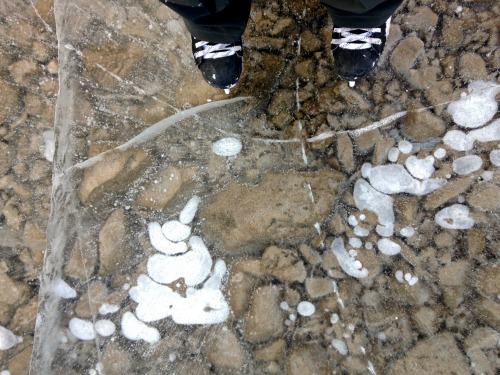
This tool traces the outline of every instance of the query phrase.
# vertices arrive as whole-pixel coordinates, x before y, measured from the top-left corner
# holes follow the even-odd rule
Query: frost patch
[[[470,128],[476,128],[484,124],[493,118],[498,108],[498,104],[495,97],[500,91],[500,86],[492,82],[476,81],[469,84],[469,94],[456,101],[449,104],[447,110],[452,116],[455,123],[463,127]]]
[[[438,224],[442,227],[448,229],[468,229],[472,228],[474,224],[474,220],[469,216],[469,209],[467,206],[460,204],[455,204],[441,210],[436,214],[435,219]]]
[[[219,140],[212,145],[212,150],[215,154],[220,156],[227,157],[235,156],[241,152],[242,148],[242,144],[240,140],[232,137],[227,137],[229,138],[224,138]]]
[[[331,246],[332,251],[336,257],[342,270],[352,277],[359,278],[363,278],[368,276],[368,270],[362,267],[362,264],[353,257],[351,257],[345,248],[343,238],[336,238],[333,242]]]
[[[480,156],[474,155],[467,155],[454,160],[452,165],[454,172],[460,175],[466,175],[476,171],[480,169],[482,165],[483,161]]]
[[[9,330],[6,328],[0,325],[0,350],[7,350],[15,346],[21,342],[22,342],[22,338],[17,336]]]

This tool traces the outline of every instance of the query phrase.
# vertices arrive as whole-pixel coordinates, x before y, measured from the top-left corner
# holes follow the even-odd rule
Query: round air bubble
[[[332,324],[336,324],[339,320],[339,315],[335,313],[334,312],[331,316],[330,321]]]
[[[388,160],[392,162],[396,162],[398,160],[399,154],[400,152],[398,148],[393,147],[393,148],[390,149],[388,153]]]
[[[78,318],[72,318],[69,322],[69,328],[72,334],[77,338],[81,340],[93,340],[95,337],[95,331],[92,322],[83,320]]]
[[[115,332],[116,328],[115,324],[112,321],[108,320],[100,320],[96,322],[94,326],[96,331],[100,336],[104,336],[105,337],[110,336]]]
[[[443,159],[446,155],[446,150],[443,148],[439,148],[435,150],[433,156],[438,159]]]
[[[184,240],[188,238],[191,233],[191,228],[188,226],[178,221],[174,220],[173,221],[169,221],[163,224],[162,228],[162,232],[165,237],[169,240],[175,242],[179,242]]]
[[[286,301],[282,301],[280,304],[280,308],[283,310],[285,310],[285,311],[289,309],[289,305]]]
[[[356,248],[360,248],[362,245],[362,241],[358,238],[354,237],[349,239],[349,243],[352,247]]]
[[[387,238],[382,238],[384,239],[380,239],[377,243],[379,251],[384,254],[390,256],[396,255],[396,254],[400,253],[401,249],[400,245]]]
[[[344,341],[337,339],[333,339],[332,341],[332,345],[340,354],[345,356],[346,355],[348,354],[348,350],[347,346]]]
[[[490,152],[490,160],[492,164],[496,166],[500,166],[500,150],[494,150]]]
[[[212,151],[217,155],[227,157],[235,156],[241,152],[242,148],[242,144],[240,140],[232,137],[224,138],[216,142],[212,146]]]
[[[400,234],[405,237],[412,237],[414,235],[415,231],[413,227],[408,226],[401,228]]]
[[[402,153],[407,154],[411,153],[413,146],[410,142],[405,140],[401,140],[398,144],[398,148]]]
[[[298,304],[297,309],[298,314],[302,315],[303,316],[310,316],[314,314],[315,310],[315,306],[311,303],[307,301],[303,301]]]
[[[355,226],[358,225],[358,221],[354,215],[350,215],[348,218],[348,222],[351,226]]]

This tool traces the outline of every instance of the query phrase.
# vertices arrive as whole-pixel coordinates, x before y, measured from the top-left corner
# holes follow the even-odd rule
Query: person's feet
[[[228,89],[234,86],[239,79],[242,69],[242,44],[241,40],[237,43],[232,44],[218,43],[214,43],[198,40],[192,37],[192,49],[195,62],[205,79],[210,85],[222,89]]]
[[[375,68],[384,48],[389,31],[390,23],[390,17],[386,23],[376,28],[356,28],[336,27],[333,29],[332,42],[332,52],[334,59],[334,69],[340,78],[351,81],[355,81],[366,77]]]

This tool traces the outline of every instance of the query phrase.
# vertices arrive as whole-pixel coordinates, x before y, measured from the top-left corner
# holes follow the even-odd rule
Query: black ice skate
[[[332,42],[332,51],[334,59],[334,69],[340,78],[351,81],[352,85],[356,80],[363,79],[375,68],[384,48],[389,31],[390,25],[390,18],[382,26],[375,28],[353,28],[341,27],[333,29]]]
[[[215,43],[199,40],[192,37],[192,49],[195,62],[207,82],[213,86],[222,89],[229,89],[235,85],[239,79],[242,69],[242,44],[241,40],[237,43],[231,44],[219,43]]]

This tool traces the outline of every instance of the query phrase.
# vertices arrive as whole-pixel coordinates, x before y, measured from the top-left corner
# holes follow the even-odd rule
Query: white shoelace
[[[382,28],[334,28],[334,32],[341,35],[341,39],[332,39],[332,44],[337,45],[341,48],[352,50],[362,49],[366,49],[371,48],[372,44],[380,45],[383,41],[379,38],[375,38],[371,37],[373,33],[380,33]],[[355,30],[362,30],[365,32],[358,34],[350,32]]]
[[[203,49],[194,53],[195,58],[211,59],[215,59],[227,57],[233,55],[237,52],[242,50],[242,46],[221,43],[215,44],[210,44],[210,42],[204,41],[200,41],[195,43],[195,49],[202,48]]]

